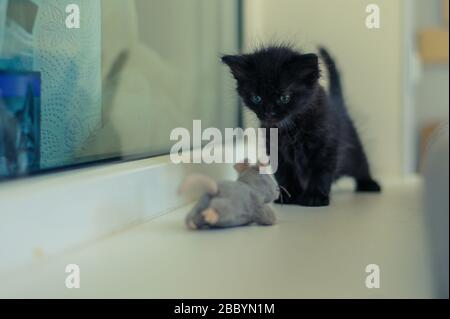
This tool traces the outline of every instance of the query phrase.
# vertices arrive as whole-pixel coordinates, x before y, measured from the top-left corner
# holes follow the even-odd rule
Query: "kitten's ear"
[[[312,53],[308,54],[303,54],[296,57],[290,61],[288,66],[295,77],[299,78],[302,82],[306,82],[310,84],[314,83],[318,80],[320,76],[319,63],[319,57],[315,54]]]
[[[226,56],[222,56],[221,61],[229,67],[232,74],[237,81],[245,79],[246,76],[248,71],[247,60],[246,56],[242,55],[224,55]]]

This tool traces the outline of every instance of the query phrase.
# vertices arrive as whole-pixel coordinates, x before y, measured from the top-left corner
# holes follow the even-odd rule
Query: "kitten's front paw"
[[[324,195],[319,193],[311,193],[309,194],[305,194],[297,199],[298,204],[302,206],[314,207],[327,206],[329,205],[329,196]]]

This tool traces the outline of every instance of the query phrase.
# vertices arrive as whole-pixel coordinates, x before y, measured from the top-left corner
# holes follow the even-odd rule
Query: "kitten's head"
[[[309,103],[316,91],[320,74],[317,54],[303,54],[296,51],[287,46],[272,46],[260,49],[251,54],[235,55],[227,55],[222,57],[222,62],[228,66],[237,82],[237,90],[243,101],[258,117],[264,126],[276,126],[281,123],[290,115],[303,112],[310,107]]]

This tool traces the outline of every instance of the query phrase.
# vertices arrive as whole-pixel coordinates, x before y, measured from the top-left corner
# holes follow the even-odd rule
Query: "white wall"
[[[402,1],[382,0],[341,0],[337,1],[323,0],[245,0],[246,36],[247,48],[273,40],[290,40],[306,51],[313,51],[318,43],[327,46],[334,55],[342,72],[344,88],[349,106],[368,152],[375,175],[393,177],[401,175],[405,161],[403,131],[403,69],[402,36],[403,20]],[[381,11],[381,28],[369,30],[365,27],[366,6],[369,2],[379,4]]]

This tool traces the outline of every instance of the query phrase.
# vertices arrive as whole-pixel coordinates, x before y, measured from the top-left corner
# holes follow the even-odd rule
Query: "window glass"
[[[237,125],[238,112],[237,101],[232,89],[233,83],[219,59],[221,53],[234,52],[238,49],[238,1],[163,0],[0,0],[0,180],[47,170],[103,160],[136,158],[167,153],[171,147],[170,132],[177,127],[192,129],[192,120],[201,119],[203,127],[233,127]]]

